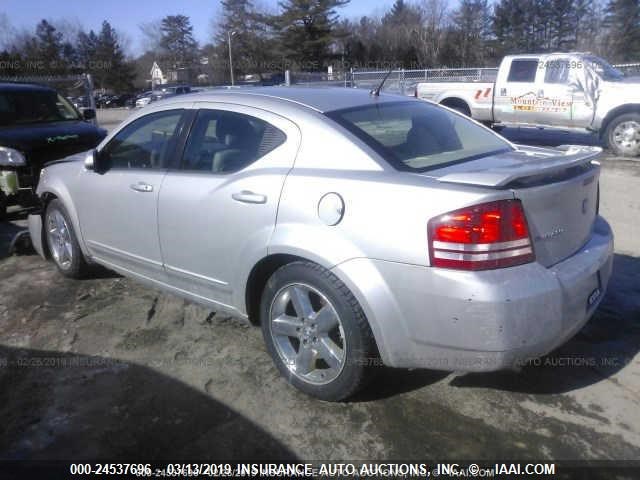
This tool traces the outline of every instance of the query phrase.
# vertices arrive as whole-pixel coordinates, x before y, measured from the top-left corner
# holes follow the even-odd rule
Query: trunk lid
[[[532,238],[537,261],[543,265],[549,267],[569,257],[581,248],[589,239],[597,212],[599,165],[593,161],[602,152],[598,147],[563,146],[553,149],[520,146],[518,150],[454,165],[429,172],[430,176],[443,183],[452,183],[511,190],[516,198],[522,201]]]

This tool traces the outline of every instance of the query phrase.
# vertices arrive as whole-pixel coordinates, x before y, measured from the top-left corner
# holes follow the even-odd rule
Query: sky
[[[6,13],[13,28],[34,30],[37,23],[43,18],[54,21],[65,20],[82,25],[87,29],[99,30],[102,21],[106,19],[117,30],[124,34],[129,43],[128,48],[130,54],[142,54],[142,37],[139,29],[139,25],[173,14],[182,14],[190,17],[194,30],[194,35],[200,43],[208,43],[211,38],[211,21],[220,11],[219,1],[213,0],[105,0],[101,2],[85,0],[0,0],[0,14]],[[337,10],[342,17],[353,18],[381,13],[393,4],[393,0],[351,0],[350,4]],[[256,4],[263,4],[275,10],[277,6],[277,0],[258,0]]]

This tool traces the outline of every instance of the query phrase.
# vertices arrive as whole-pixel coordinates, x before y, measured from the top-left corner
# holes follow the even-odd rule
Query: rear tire
[[[608,125],[605,131],[604,138],[606,144],[609,149],[618,156],[629,157],[636,157],[640,155],[640,114],[636,113],[627,113],[614,118]]]
[[[375,341],[367,320],[358,302],[346,286],[331,272],[312,262],[300,261],[285,265],[276,271],[267,282],[262,297],[260,312],[261,327],[267,348],[278,370],[289,383],[308,395],[327,401],[341,401],[351,396],[366,385],[373,375],[373,366],[379,363]]]
[[[48,248],[52,258],[58,269],[62,274],[70,278],[83,278],[89,273],[89,267],[80,248],[71,220],[64,206],[58,199],[54,199],[47,205],[44,221],[45,234]]]

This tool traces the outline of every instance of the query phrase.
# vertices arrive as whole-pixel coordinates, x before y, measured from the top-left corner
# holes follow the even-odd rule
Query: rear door
[[[535,106],[535,116],[538,123],[544,125],[568,127],[572,125],[572,107],[574,87],[570,86],[570,76],[576,64],[567,56],[552,56],[547,58],[540,64],[544,75],[540,75],[537,92],[537,102]]]
[[[508,64],[501,66],[496,86],[494,101],[494,116],[497,121],[507,123],[536,123],[535,114],[535,106],[537,98],[536,85],[536,79],[539,69],[539,57],[513,57]]]
[[[166,271],[171,284],[194,295],[227,305],[233,305],[233,295],[238,281],[251,265],[267,254],[267,246],[275,225],[278,204],[285,176],[293,166],[301,135],[295,124],[273,113],[248,107],[218,103],[201,103],[183,151],[181,168],[168,172],[160,195],[158,216],[160,241]]]

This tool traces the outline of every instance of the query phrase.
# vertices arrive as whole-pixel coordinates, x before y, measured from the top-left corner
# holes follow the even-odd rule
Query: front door
[[[154,279],[164,279],[164,273],[157,230],[157,207],[158,197],[166,171],[166,165],[174,150],[184,111],[175,109],[151,113],[139,118],[123,128],[98,153],[98,171],[85,171],[79,185],[82,192],[77,206],[84,240],[92,256],[105,264]]]
[[[167,274],[171,284],[193,295],[227,306],[234,305],[233,295],[242,289],[236,287],[249,267],[267,254],[267,246],[275,225],[278,202],[286,175],[293,166],[299,142],[299,131],[293,123],[275,114],[243,106],[203,103],[192,126],[184,150],[181,169],[167,173],[159,199],[159,235]]]

